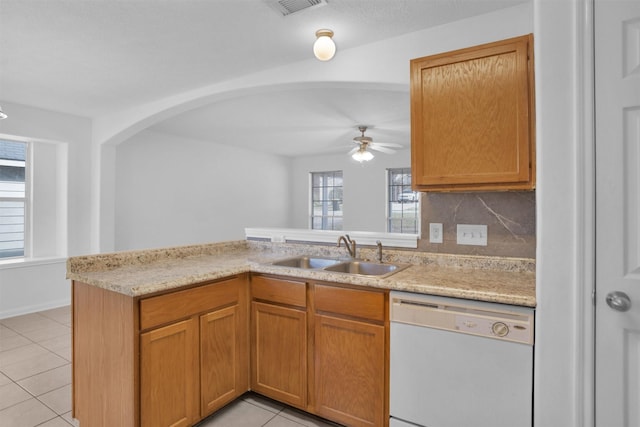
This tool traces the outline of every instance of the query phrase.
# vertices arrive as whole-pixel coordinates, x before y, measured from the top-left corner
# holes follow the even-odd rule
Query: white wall
[[[90,220],[91,216],[89,199],[91,175],[89,164],[91,133],[91,122],[87,119],[6,102],[2,102],[3,110],[9,114],[10,119],[0,121],[0,137],[32,142],[33,170],[31,195],[35,201],[31,207],[31,256],[20,263],[0,263],[0,319],[20,314],[68,304],[70,300],[70,287],[66,277],[66,257],[71,254],[80,254],[89,252]]]
[[[343,199],[344,230],[363,231],[375,231],[386,232],[386,172],[388,168],[410,167],[410,150],[404,149],[399,151],[392,155],[376,153],[373,160],[361,164],[351,159],[346,153],[330,155],[301,157],[293,159],[291,189],[291,205],[292,219],[290,227],[297,228],[309,228],[310,216],[310,184],[309,173],[316,172],[339,170],[343,171]]]
[[[262,226],[285,227],[289,222],[290,191],[290,159],[269,155],[208,141],[200,141],[145,131],[116,147],[116,211],[115,244],[117,250],[135,249],[201,243],[216,241],[244,239],[244,228],[248,226]]]

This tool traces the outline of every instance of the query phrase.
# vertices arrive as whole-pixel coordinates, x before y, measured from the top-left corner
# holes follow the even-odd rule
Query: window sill
[[[21,258],[15,258],[0,260],[0,269],[25,268],[31,267],[39,265],[43,265],[54,264],[62,262],[66,262],[67,258],[65,257],[49,257],[33,258],[23,257]]]
[[[278,228],[245,228],[245,234],[247,239],[267,239],[273,242],[301,242],[330,243],[335,244],[339,236],[347,234],[361,245],[371,245],[375,246],[377,241],[381,241],[384,246],[392,247],[411,248],[417,248],[418,238],[417,234],[388,233],[380,232],[342,231]]]

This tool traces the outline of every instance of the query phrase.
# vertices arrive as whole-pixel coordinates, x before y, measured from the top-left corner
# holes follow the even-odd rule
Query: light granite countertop
[[[535,307],[535,260],[514,258],[447,255],[410,251],[384,249],[383,261],[410,264],[407,268],[385,278],[330,272],[322,270],[293,268],[272,265],[272,261],[298,255],[340,257],[345,255],[344,248],[306,244],[276,243],[256,241],[236,241],[209,244],[72,257],[67,260],[67,278],[134,297],[140,297],[193,284],[247,272],[268,273],[300,278],[419,293]],[[359,248],[358,258],[375,260],[375,248]]]

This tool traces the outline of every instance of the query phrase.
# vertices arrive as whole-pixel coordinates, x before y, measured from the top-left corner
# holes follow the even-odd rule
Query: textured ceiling
[[[0,0],[0,100],[94,118],[243,75],[308,59],[316,28],[330,27],[339,35],[338,49],[346,49],[520,3],[527,0],[328,0],[328,4],[282,17],[264,0]],[[354,128],[361,119],[384,130],[384,123],[370,123],[393,115],[386,105],[407,102],[406,94],[384,91],[359,104],[352,100],[368,96],[360,91],[327,90],[325,97],[299,91],[282,94],[283,105],[271,100],[270,108],[283,114],[265,121],[262,115],[265,100],[261,94],[195,110],[158,125],[153,129],[200,138],[216,134],[221,140],[238,134],[223,125],[239,121],[224,110],[236,111],[243,120],[245,141],[255,141],[249,147],[261,149],[255,142],[272,134],[280,136],[269,145],[274,153],[304,154],[309,151],[300,144],[301,135],[319,129],[342,126],[341,133]],[[404,127],[403,134],[393,135],[398,141],[408,135],[408,109],[404,108],[405,117],[388,119],[390,128]],[[320,98],[330,104],[323,106],[315,105]],[[303,130],[300,123],[310,123]],[[279,46],[275,55],[272,46]],[[217,124],[215,133],[210,126]]]

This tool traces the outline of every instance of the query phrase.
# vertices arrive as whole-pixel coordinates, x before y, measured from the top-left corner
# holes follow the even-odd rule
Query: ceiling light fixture
[[[352,154],[352,158],[357,161],[361,163],[364,161],[369,161],[373,159],[374,155],[370,152],[366,150],[366,146],[361,146],[359,150]]]
[[[0,120],[2,119],[6,119],[8,116],[2,109],[1,105],[0,108]]]
[[[336,51],[336,46],[332,38],[334,34],[332,30],[326,29],[321,29],[316,31],[316,36],[317,38],[313,46],[313,51],[316,58],[321,61],[327,61],[331,60],[334,56]]]

